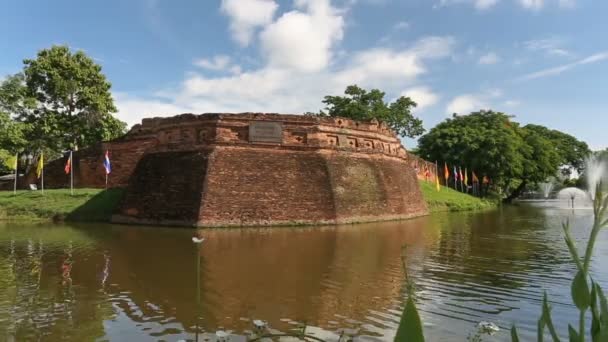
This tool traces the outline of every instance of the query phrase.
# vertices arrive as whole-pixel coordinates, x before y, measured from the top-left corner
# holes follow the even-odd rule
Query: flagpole
[[[14,195],[16,195],[17,186],[18,168],[18,153],[16,153],[15,160],[15,168],[14,185]]]
[[[74,166],[73,159],[73,154],[71,150],[70,153],[70,183],[71,195],[73,195],[73,170]]]
[[[40,157],[42,161],[41,176],[41,187],[42,193],[44,196],[44,162],[43,155],[42,152]]]
[[[108,181],[108,175],[106,170],[105,177],[105,188],[107,191]]]

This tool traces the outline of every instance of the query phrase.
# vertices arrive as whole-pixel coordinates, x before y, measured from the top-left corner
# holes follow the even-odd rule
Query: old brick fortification
[[[126,187],[126,192],[118,211],[113,217],[114,222],[129,223],[198,226],[233,226],[295,224],[327,224],[409,218],[426,214],[427,210],[417,182],[416,174],[400,141],[389,128],[376,122],[358,122],[341,118],[324,118],[311,116],[245,113],[241,114],[185,114],[173,117],[145,119],[124,137],[75,154],[75,186],[104,187],[102,156],[106,149],[110,151],[113,168],[108,184],[113,187]],[[46,167],[49,186],[66,186],[70,178],[62,173],[64,160],[57,160],[55,167]]]

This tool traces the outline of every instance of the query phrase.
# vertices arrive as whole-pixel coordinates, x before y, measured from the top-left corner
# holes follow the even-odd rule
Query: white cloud
[[[254,33],[257,28],[265,25],[271,22],[278,5],[272,0],[222,0],[220,11],[230,18],[230,28],[233,39],[242,46],[246,46],[250,43]]]
[[[576,0],[559,0],[559,6],[562,8],[574,8],[576,5]]]
[[[121,95],[116,102],[120,110],[119,117],[131,124],[146,116],[163,114],[167,116],[182,112],[235,112],[252,111],[293,113],[297,114],[322,109],[322,97],[329,94],[341,94],[347,85],[355,83],[365,88],[378,87],[396,96],[403,89],[414,83],[419,76],[427,72],[426,64],[433,59],[449,56],[454,40],[448,37],[428,37],[417,42],[408,49],[399,50],[387,49],[376,49],[354,52],[349,62],[339,67],[314,71],[309,71],[280,67],[270,64],[256,70],[246,71],[236,75],[228,75],[212,77],[191,72],[177,89],[157,93],[159,97],[148,100]],[[432,98],[417,98],[421,106],[427,105]],[[162,94],[163,102],[159,99]]]
[[[478,64],[485,65],[491,65],[500,62],[500,58],[496,53],[492,52],[490,52],[480,57],[478,61]]]
[[[573,54],[564,48],[563,47],[564,43],[564,39],[557,37],[550,37],[550,38],[530,40],[524,42],[524,46],[531,51],[538,51],[543,52],[549,55],[560,56],[570,56]]]
[[[532,10],[540,10],[544,5],[544,0],[519,0],[520,3],[524,8]]]
[[[325,68],[330,62],[332,55],[332,47],[334,43],[342,39],[344,22],[343,17],[327,0],[295,0],[296,10],[285,13],[274,22],[268,25],[260,35],[263,51],[270,63],[275,66],[292,68],[303,71],[315,71]]]
[[[576,5],[576,0],[513,0],[525,9],[530,10],[537,11],[543,8],[547,3],[552,2],[556,4],[561,8],[565,9],[574,8]],[[490,9],[494,7],[498,4],[500,0],[439,0],[433,8],[439,8],[444,7],[449,5],[462,4],[466,4],[473,5],[476,9],[481,11]]]
[[[144,118],[159,116],[169,116],[188,112],[192,112],[192,108],[185,106],[180,106],[173,103],[134,97],[125,93],[115,92],[113,95],[118,111],[117,116],[128,124],[129,127],[140,122]]]
[[[392,27],[396,30],[399,30],[406,29],[410,27],[410,24],[406,21],[399,21]]]
[[[237,74],[241,72],[241,67],[237,65],[233,64],[230,57],[225,55],[217,55],[212,58],[203,58],[195,60],[193,64],[204,69],[215,71],[229,71],[232,73]]]
[[[465,94],[456,97],[451,100],[448,104],[446,108],[446,113],[449,114],[455,113],[463,115],[482,108],[486,107],[484,101],[477,96],[473,94]]]
[[[558,75],[573,68],[583,65],[595,63],[608,59],[608,51],[604,51],[599,53],[594,54],[587,57],[574,62],[530,73],[522,76],[517,79],[519,81],[524,81],[551,76]]]
[[[451,56],[455,40],[450,37],[425,37],[403,48],[376,48],[345,52],[349,58],[335,58],[341,53],[338,44],[343,35],[344,15],[348,12],[331,7],[328,0],[296,0],[293,10],[284,13],[259,31],[261,56],[260,67],[231,74],[212,75],[195,71],[186,73],[185,79],[176,87],[156,92],[153,97],[145,98],[118,94],[116,103],[120,110],[119,117],[131,124],[137,122],[140,118],[152,115],[173,115],[180,112],[238,112],[251,111],[293,113],[297,114],[321,109],[323,96],[331,94],[342,94],[347,85],[356,84],[366,89],[379,88],[387,92],[389,98],[414,85],[420,76],[425,74],[431,61]],[[225,71],[237,66],[232,59],[221,55],[197,60],[194,64],[203,69]],[[417,100],[422,107],[438,100],[429,88],[420,87],[409,89],[417,91]]]
[[[520,105],[521,103],[520,101],[516,100],[505,100],[503,104],[508,107],[515,107]]]
[[[435,8],[443,7],[451,5],[460,4],[472,4],[476,9],[481,11],[489,9],[495,6],[501,0],[439,0],[439,1]]]
[[[462,115],[465,115],[473,111],[490,108],[492,104],[496,104],[499,99],[503,97],[503,93],[501,89],[491,88],[481,92],[465,94],[454,97],[446,106],[446,112],[448,115],[455,113]]]
[[[498,3],[498,0],[475,0],[475,4],[474,5],[476,9],[481,10],[485,10],[490,8],[494,6]]]
[[[404,90],[400,95],[405,96],[410,98],[417,103],[416,109],[419,110],[423,109],[423,108],[431,106],[437,103],[439,99],[439,96],[433,92],[430,88],[422,86],[418,87],[415,87]]]

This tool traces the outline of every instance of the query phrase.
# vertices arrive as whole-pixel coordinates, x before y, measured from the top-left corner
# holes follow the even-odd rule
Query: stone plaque
[[[281,122],[255,121],[251,121],[249,125],[249,141],[252,142],[283,143],[283,128]]]

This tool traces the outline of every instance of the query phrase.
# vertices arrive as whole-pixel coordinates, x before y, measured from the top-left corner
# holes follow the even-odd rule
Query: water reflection
[[[524,339],[533,337],[540,308],[539,299],[543,289],[547,289],[554,305],[554,318],[561,327],[575,311],[569,303],[569,280],[574,269],[564,248],[559,223],[565,216],[570,216],[577,239],[587,237],[585,227],[590,221],[589,213],[522,207],[510,207],[498,211],[474,214],[440,215],[408,221],[337,227],[211,230],[200,231],[206,239],[200,252],[201,326],[207,333],[222,329],[242,334],[252,329],[252,319],[265,319],[278,331],[287,331],[305,323],[316,336],[336,339],[338,329],[356,329],[360,340],[391,341],[401,312],[404,287],[401,251],[404,244],[408,245],[406,261],[416,285],[417,297],[429,341],[464,340],[480,320],[491,321],[506,329],[514,322],[521,328]],[[6,331],[6,340],[127,340],[132,341],[193,339],[197,321],[196,282],[197,247],[191,241],[193,230],[100,225],[94,226],[6,226],[0,226],[0,331]],[[608,254],[608,236],[603,232],[598,241],[598,259]],[[597,262],[592,267],[599,281],[606,287],[608,271]],[[507,339],[504,329],[495,338]]]

